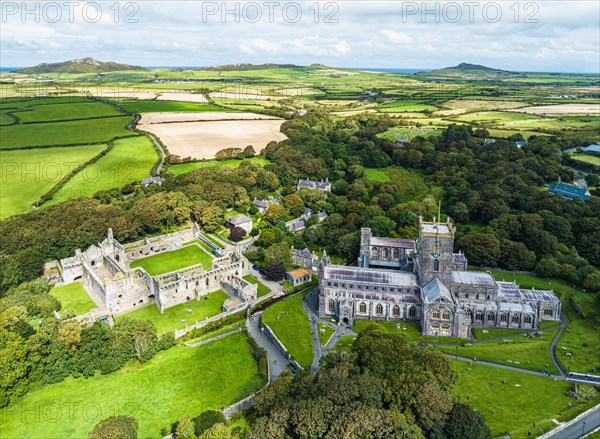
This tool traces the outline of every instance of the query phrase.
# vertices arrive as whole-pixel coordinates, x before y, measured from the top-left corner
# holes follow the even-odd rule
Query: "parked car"
[[[255,265],[254,266],[253,264],[252,269],[256,271],[260,271],[261,270],[259,266]]]

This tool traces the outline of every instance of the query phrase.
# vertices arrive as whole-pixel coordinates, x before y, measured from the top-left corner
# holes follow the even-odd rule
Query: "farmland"
[[[0,219],[8,216],[25,212],[31,209],[31,205],[54,186],[63,178],[69,175],[72,170],[78,166],[82,165],[106,149],[108,145],[102,144],[80,146],[44,148],[35,150],[20,150],[0,151],[0,180],[2,184],[2,190],[0,194]]]
[[[37,105],[33,106],[27,111],[21,111],[15,114],[21,123],[27,123],[88,119],[115,116],[122,116],[123,114],[110,105],[98,102],[86,102],[88,103],[66,104],[57,104]]]
[[[150,140],[145,135],[115,140],[112,149],[96,162],[83,169],[72,178],[62,187],[58,191],[46,205],[51,205],[70,198],[76,198],[82,196],[91,196],[98,191],[121,187],[126,184],[139,181],[150,175],[150,170],[157,160],[157,154]]]
[[[220,167],[238,168],[243,162],[249,162],[263,166],[271,162],[263,157],[258,156],[252,158],[240,160],[224,160],[220,161],[214,160],[199,161],[170,166],[168,170],[176,176],[193,171],[194,170],[205,168]]]
[[[1,127],[2,143],[1,149],[14,149],[40,146],[69,145],[104,142],[119,137],[131,136],[135,134],[124,128],[131,120],[130,116],[115,117],[58,122],[10,125]]]
[[[164,112],[209,112],[213,111],[218,112],[225,112],[229,110],[205,103],[184,102],[178,101],[152,100],[131,100],[115,101],[115,103],[126,111],[133,113]]]

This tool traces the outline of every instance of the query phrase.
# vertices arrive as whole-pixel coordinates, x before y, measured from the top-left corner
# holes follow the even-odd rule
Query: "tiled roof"
[[[423,293],[426,301],[431,302],[441,298],[449,302],[453,302],[450,292],[446,286],[435,276],[428,284],[423,287]]]
[[[562,183],[559,183],[555,185],[549,185],[548,188],[549,191],[569,198],[587,200],[593,197],[587,193],[587,190],[573,186]]]
[[[226,221],[234,226],[237,225],[243,224],[249,222],[253,221],[252,220],[252,219],[244,215],[237,215]]]
[[[296,279],[310,274],[305,268],[298,268],[287,273],[293,278]]]

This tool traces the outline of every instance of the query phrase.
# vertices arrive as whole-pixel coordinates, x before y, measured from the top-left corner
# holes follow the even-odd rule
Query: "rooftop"
[[[588,152],[600,153],[600,145],[594,144],[592,144],[584,148],[583,149]]]
[[[592,198],[592,197],[586,189],[584,189],[562,183],[559,183],[555,185],[552,184],[547,187],[549,191],[569,198],[586,200]]]
[[[406,239],[391,238],[381,237],[371,237],[370,244],[375,246],[398,247],[410,249],[416,249],[416,244],[414,240]]]
[[[234,226],[238,225],[253,221],[252,220],[252,219],[242,214],[232,217],[226,221]]]
[[[324,277],[331,280],[375,283],[388,285],[396,287],[418,287],[417,275],[414,273],[403,271],[383,270],[368,268],[350,267],[334,265],[327,265],[325,269]]]
[[[481,272],[452,271],[451,283],[478,285],[493,286],[497,285],[492,275],[487,273]]]
[[[423,293],[426,301],[429,302],[437,300],[438,298],[442,298],[448,302],[452,303],[452,296],[450,292],[446,286],[435,276],[428,284],[423,287]]]
[[[293,270],[288,272],[288,273],[292,278],[296,279],[311,274],[304,268],[300,268]]]
[[[429,222],[421,222],[421,232],[425,234],[429,234],[447,236],[453,236],[454,232],[450,225],[445,223]]]

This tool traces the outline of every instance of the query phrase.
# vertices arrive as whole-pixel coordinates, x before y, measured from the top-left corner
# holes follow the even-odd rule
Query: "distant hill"
[[[257,65],[253,64],[232,64],[216,66],[199,69],[201,70],[226,71],[233,71],[256,70],[276,69],[281,68],[302,68],[303,66],[296,65],[292,64],[281,64],[268,63],[264,64]]]
[[[432,78],[453,78],[476,79],[498,79],[519,77],[523,75],[522,73],[517,73],[476,64],[465,63],[463,62],[456,66],[439,69],[427,72],[423,72],[417,73],[417,75]]]
[[[60,72],[69,73],[98,73],[125,70],[134,70],[143,69],[143,67],[117,63],[109,61],[105,62],[96,60],[90,57],[55,63],[42,63],[33,67],[29,67],[17,70],[16,72],[29,74],[52,73]]]

